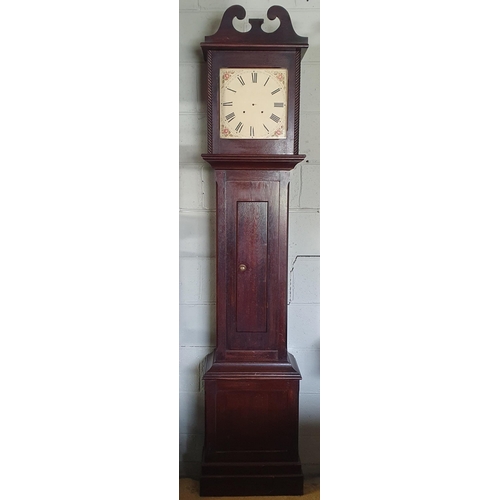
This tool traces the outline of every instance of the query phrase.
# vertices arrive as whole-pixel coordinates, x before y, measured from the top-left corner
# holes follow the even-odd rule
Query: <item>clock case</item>
[[[288,204],[290,171],[306,157],[298,153],[301,60],[308,46],[307,39],[294,32],[288,12],[283,7],[273,6],[266,13],[270,20],[279,18],[280,26],[270,34],[261,30],[264,19],[249,19],[251,30],[242,34],[233,27],[233,18],[245,19],[245,10],[236,4],[226,10],[217,33],[206,37],[201,46],[207,65],[207,153],[201,156],[214,168],[216,184],[216,348],[203,360],[201,372],[205,395],[205,432],[200,482],[200,496],[301,495],[303,491],[303,475],[298,449],[300,371],[294,358],[287,349],[288,235]],[[284,68],[288,69],[287,139],[220,139],[219,69],[226,68]]]

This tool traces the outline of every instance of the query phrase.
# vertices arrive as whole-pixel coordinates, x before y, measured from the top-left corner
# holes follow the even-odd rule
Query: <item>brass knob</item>
[[[246,271],[247,270],[247,266],[244,264],[240,264],[239,266],[239,270],[242,272]]]

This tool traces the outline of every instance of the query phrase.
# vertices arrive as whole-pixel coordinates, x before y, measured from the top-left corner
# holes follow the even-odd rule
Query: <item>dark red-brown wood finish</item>
[[[240,5],[227,8],[216,34],[207,37],[201,45],[207,64],[208,126],[208,153],[201,156],[214,168],[216,183],[217,256],[216,275],[216,348],[203,362],[203,376],[205,391],[205,436],[200,483],[200,496],[273,495],[301,495],[303,487],[303,478],[298,451],[299,382],[302,378],[296,362],[287,349],[288,221],[288,208],[290,171],[306,157],[298,153],[300,73],[300,61],[307,47],[307,39],[295,34],[287,11],[279,6],[270,7],[267,14],[269,19],[280,18],[280,27],[271,34],[261,30],[263,19],[249,19],[252,29],[244,34],[234,29],[233,18],[245,19],[245,11]],[[288,72],[288,114],[286,139],[220,139],[219,134],[219,69],[232,67],[286,68]]]

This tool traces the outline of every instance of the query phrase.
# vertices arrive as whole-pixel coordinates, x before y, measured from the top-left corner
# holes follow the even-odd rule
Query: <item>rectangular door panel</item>
[[[254,451],[283,452],[288,451],[290,436],[283,430],[284,424],[290,417],[286,412],[289,407],[287,390],[266,390],[256,391],[242,390],[240,391],[218,391],[216,405],[220,410],[217,415],[217,439],[216,448],[218,453],[231,451],[246,452]]]
[[[240,201],[237,204],[237,258],[236,325],[236,332],[267,332],[267,274],[268,260],[267,255],[268,231],[268,223],[267,218],[268,202]]]

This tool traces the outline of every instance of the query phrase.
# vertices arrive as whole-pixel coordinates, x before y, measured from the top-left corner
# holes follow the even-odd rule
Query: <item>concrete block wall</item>
[[[295,31],[309,38],[309,48],[302,62],[301,127],[299,151],[308,157],[292,171],[290,189],[288,349],[296,358],[303,377],[300,394],[300,453],[305,475],[319,475],[320,380],[319,355],[320,332],[319,327],[319,271],[320,267],[319,198],[320,165],[319,158],[319,0],[256,0],[239,2],[218,0],[180,0],[179,23],[179,112],[179,140],[180,260],[179,361],[180,475],[196,478],[199,474],[203,435],[203,395],[200,384],[199,368],[201,360],[215,347],[215,185],[211,168],[199,156],[206,151],[206,96],[203,79],[204,65],[200,44],[206,35],[216,33],[224,10],[237,2],[244,7],[248,17],[266,18],[267,8],[279,3],[289,11]],[[276,26],[267,19],[263,28],[273,30]],[[237,26],[243,31],[248,24],[246,18]]]

